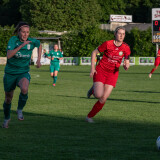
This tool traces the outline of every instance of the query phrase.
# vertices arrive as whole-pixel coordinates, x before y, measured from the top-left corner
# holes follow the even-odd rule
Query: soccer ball
[[[159,136],[156,141],[156,145],[158,150],[160,150],[160,136]]]

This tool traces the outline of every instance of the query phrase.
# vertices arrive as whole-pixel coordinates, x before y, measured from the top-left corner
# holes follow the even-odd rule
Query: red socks
[[[152,74],[155,70],[154,67],[150,73]]]
[[[89,111],[88,118],[94,117],[103,107],[105,103],[103,104],[99,102],[99,99],[95,104],[90,112]]]

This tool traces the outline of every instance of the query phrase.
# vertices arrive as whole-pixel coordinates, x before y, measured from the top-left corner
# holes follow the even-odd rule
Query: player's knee
[[[53,76],[53,74],[49,74],[51,75],[52,78]]]
[[[22,95],[23,94],[27,94],[28,92],[28,87],[23,87],[21,90]]]
[[[6,104],[10,104],[12,100],[12,96],[9,96],[5,98],[5,102]]]
[[[94,96],[99,99],[104,95],[100,92],[95,92],[94,95]]]

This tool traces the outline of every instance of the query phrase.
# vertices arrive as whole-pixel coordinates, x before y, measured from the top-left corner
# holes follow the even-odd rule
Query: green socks
[[[28,98],[28,94],[29,93],[25,94],[20,93],[19,98],[18,105],[18,109],[21,110],[22,110],[25,105]],[[11,104],[12,103],[8,104],[4,102],[3,104],[4,116],[4,117],[6,120],[10,119],[10,112],[11,108]]]
[[[10,115],[11,103],[10,104],[6,104],[5,101],[3,105],[4,115],[6,120],[10,119]]]
[[[18,104],[18,108],[16,109],[21,110],[22,110],[25,105],[28,98],[28,94],[29,93],[25,94],[20,93],[19,98]]]
[[[55,77],[52,79],[54,79],[53,83],[55,84],[57,80],[57,76],[53,76]]]

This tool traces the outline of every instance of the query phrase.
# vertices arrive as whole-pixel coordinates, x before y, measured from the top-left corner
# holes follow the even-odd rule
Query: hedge
[[[64,52],[64,56],[67,57],[85,57],[90,56],[92,51],[96,48],[102,43],[107,40],[114,39],[114,35],[113,32],[99,29],[99,27],[95,26],[93,27],[89,27],[84,30],[71,32],[62,36],[62,48]],[[135,28],[130,33],[126,32],[125,42],[130,46],[131,50],[131,56],[138,57],[154,57],[156,54],[156,48],[154,44],[152,44],[152,33],[151,28],[145,31],[141,31]],[[10,27],[6,26],[4,27],[0,27],[0,57],[5,57],[6,55],[6,49],[8,41],[9,40],[12,35],[13,37],[14,26]],[[37,29],[31,27],[31,31],[30,36],[33,37],[44,37],[48,36],[48,37],[52,36],[53,38],[53,35],[40,34]]]

